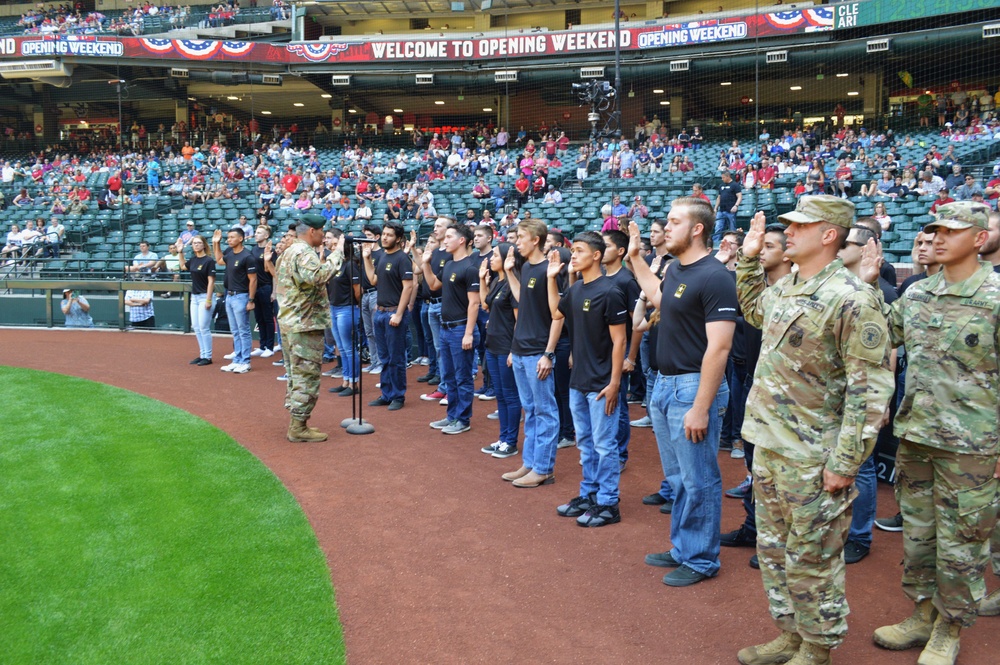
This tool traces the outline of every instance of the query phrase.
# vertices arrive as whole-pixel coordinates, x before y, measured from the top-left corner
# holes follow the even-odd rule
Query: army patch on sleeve
[[[874,349],[883,344],[883,332],[880,326],[874,322],[867,322],[862,326],[860,334],[861,344],[868,349]]]

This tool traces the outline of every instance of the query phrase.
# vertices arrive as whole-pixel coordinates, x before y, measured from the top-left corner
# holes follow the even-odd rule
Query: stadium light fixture
[[[720,83],[721,86],[731,86],[732,84],[733,83],[729,81],[725,81]]]
[[[482,109],[484,110],[482,111],[487,112],[492,112],[493,110],[493,109],[489,107],[486,107]]]
[[[298,102],[294,103],[293,102],[293,106],[298,107],[304,107],[304,103]]]
[[[445,102],[441,100],[438,100],[433,103],[436,105],[444,105],[445,103]]]
[[[271,115],[271,111],[260,111],[261,115]]]
[[[859,92],[855,91],[851,91],[847,92],[848,97],[849,96],[858,96],[859,94]]]
[[[663,94],[665,91],[662,89],[654,89],[652,92],[655,94]]]
[[[399,108],[393,109],[393,112],[396,113],[402,113],[404,112],[403,109]]]
[[[850,75],[847,73],[839,73],[835,75],[837,76],[835,77],[842,78],[847,77]]]
[[[802,86],[790,86],[790,90],[794,91],[798,91],[802,90]]]
[[[331,96],[333,95],[326,93],[319,95],[324,99],[329,99],[333,97]]]

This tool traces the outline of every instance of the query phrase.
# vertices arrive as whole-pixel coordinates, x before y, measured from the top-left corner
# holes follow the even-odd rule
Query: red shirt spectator
[[[954,200],[948,194],[947,189],[941,189],[938,196],[929,208],[929,213],[934,214],[939,206],[954,202]]]
[[[302,178],[291,172],[289,172],[280,180],[283,187],[288,193],[296,193]]]

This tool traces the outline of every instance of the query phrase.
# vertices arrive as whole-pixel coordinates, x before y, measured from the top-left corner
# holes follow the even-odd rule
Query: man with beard
[[[662,317],[655,351],[659,371],[652,394],[647,399],[665,477],[676,493],[670,534],[673,550],[647,555],[646,564],[675,569],[662,579],[668,586],[689,586],[716,575],[719,569],[719,544],[722,494],[721,477],[717,459],[721,422],[730,392],[723,379],[734,332],[738,305],[733,281],[725,267],[710,254],[710,234],[716,217],[711,205],[701,200],[686,197],[673,201],[664,230],[666,250],[677,259],[665,272],[662,283],[639,256],[641,245],[640,230],[634,222],[630,224],[629,254],[638,283]]]

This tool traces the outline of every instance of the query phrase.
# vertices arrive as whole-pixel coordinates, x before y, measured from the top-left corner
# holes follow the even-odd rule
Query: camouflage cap
[[[990,208],[984,204],[971,201],[960,201],[939,206],[934,216],[936,220],[924,226],[925,231],[933,232],[934,227],[940,226],[946,228],[959,230],[976,227],[982,229],[988,229],[988,224]]]
[[[825,222],[850,229],[854,225],[855,205],[849,201],[836,196],[826,195],[807,195],[800,198],[795,210],[779,216],[778,220],[786,224],[794,223],[807,224]]]
[[[298,221],[301,224],[317,229],[322,229],[326,226],[327,222],[326,218],[321,215],[313,213],[309,213],[301,216]]]

